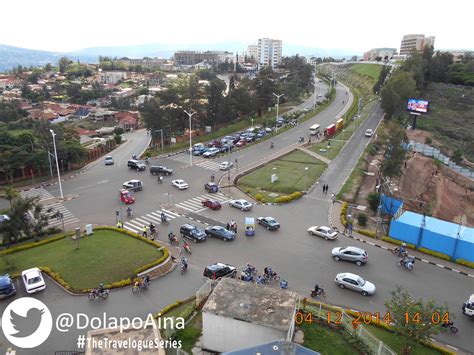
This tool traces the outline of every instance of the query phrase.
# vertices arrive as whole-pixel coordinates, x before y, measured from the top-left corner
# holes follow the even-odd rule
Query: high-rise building
[[[248,46],[247,50],[246,55],[249,61],[252,57],[255,62],[259,61],[258,60],[258,45],[252,44],[253,45],[248,45]]]
[[[412,34],[408,35],[404,35],[401,42],[400,50],[399,54],[409,56],[413,50],[421,52],[427,46],[434,46],[435,37],[433,36],[427,37],[423,34]]]
[[[258,39],[257,50],[257,60],[260,65],[265,66],[270,66],[274,68],[281,63],[282,55],[282,41],[273,39],[266,38]]]

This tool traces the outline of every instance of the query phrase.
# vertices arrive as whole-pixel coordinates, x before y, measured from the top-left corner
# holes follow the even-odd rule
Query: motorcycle
[[[161,223],[164,224],[168,224],[170,220],[170,219],[165,216],[162,216],[161,219]]]
[[[130,210],[127,210],[127,217],[129,218],[133,218],[133,212],[130,208]]]
[[[258,275],[257,274],[257,269],[253,266],[249,264],[247,264],[245,269],[244,270],[246,273],[252,276]]]
[[[179,245],[179,241],[178,240],[174,234],[170,233],[168,236],[168,237],[170,244],[175,245]]]
[[[403,250],[399,247],[397,247],[391,250],[392,254],[393,254],[399,257],[407,257],[408,255],[407,251],[405,250],[401,251]]]
[[[318,289],[317,291],[313,290],[311,292],[311,296],[312,298],[321,297],[325,298],[326,296],[324,289],[320,289],[322,288]]]
[[[413,256],[412,258],[408,257],[409,258],[401,258],[397,263],[398,266],[400,267],[404,266],[403,267],[410,271],[413,270],[414,266],[415,259]]]
[[[181,274],[183,275],[187,270],[187,264],[183,263],[181,263]]]
[[[280,277],[276,272],[272,271],[271,274],[268,274],[268,273],[264,275],[265,280],[266,280],[269,284],[271,280],[272,281],[278,282],[280,281]]]
[[[288,281],[285,280],[281,280],[280,283],[280,288],[283,289],[288,289]]]
[[[458,329],[455,325],[454,327],[453,321],[447,321],[449,322],[444,322],[440,325],[445,328],[449,328],[452,333],[457,333],[458,331]]]
[[[92,290],[89,295],[89,300],[93,300],[97,298],[107,299],[109,295],[109,291],[108,289],[104,289],[101,291],[100,291],[97,289],[92,289]]]
[[[139,281],[135,283],[134,284],[132,287],[132,293],[136,293],[141,290],[147,290],[151,283],[143,281]]]

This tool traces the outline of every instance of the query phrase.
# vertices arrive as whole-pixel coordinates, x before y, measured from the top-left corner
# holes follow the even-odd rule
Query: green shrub
[[[430,137],[426,137],[424,141],[426,145],[427,143],[428,145],[432,144],[432,139]]]
[[[266,200],[263,196],[262,199],[259,201],[262,203],[266,203]]]
[[[348,207],[348,203],[347,202],[343,202],[342,205],[340,215],[341,222],[343,226],[347,226],[347,221],[346,216]]]
[[[264,196],[260,193],[258,193],[255,195],[255,198],[257,201],[261,201],[263,197]]]
[[[466,260],[460,259],[456,259],[456,263],[462,265],[466,266],[470,268],[474,268],[474,262],[471,262]]]
[[[376,234],[375,232],[363,229],[358,229],[357,232],[363,235],[367,236],[371,238],[376,238]]]
[[[370,209],[374,212],[376,212],[378,208],[380,199],[380,194],[377,192],[373,191],[368,194],[367,200],[369,204]]]
[[[367,214],[363,213],[359,213],[357,217],[358,221],[358,224],[361,226],[366,226],[367,224],[368,219]]]
[[[381,238],[381,240],[394,244],[401,246],[404,242],[387,236],[385,236]],[[415,245],[408,243],[406,243],[406,247],[410,249],[415,249]]]
[[[121,144],[122,140],[122,136],[120,135],[114,135],[114,139],[116,144]]]
[[[431,255],[439,258],[442,259],[450,261],[451,259],[451,257],[445,254],[434,251],[424,248],[419,248],[418,251],[425,253],[429,255]]]

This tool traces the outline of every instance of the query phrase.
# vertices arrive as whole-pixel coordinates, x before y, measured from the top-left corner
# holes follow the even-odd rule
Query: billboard
[[[409,112],[420,113],[428,113],[429,101],[420,99],[416,99],[410,98],[408,101],[407,105],[407,109]]]

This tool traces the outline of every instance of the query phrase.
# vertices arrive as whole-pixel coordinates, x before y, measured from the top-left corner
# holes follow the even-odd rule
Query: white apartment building
[[[282,55],[282,41],[273,39],[266,38],[258,39],[257,50],[257,57],[258,63],[262,66],[270,66],[274,68],[281,63]]]
[[[424,47],[429,46],[434,46],[435,38],[434,36],[427,37],[423,34],[410,34],[408,35],[404,35],[401,42],[400,50],[399,55],[405,55],[409,56],[413,49],[420,52],[423,51]]]
[[[123,80],[127,79],[128,74],[127,72],[115,71],[109,71],[107,72],[101,72],[100,75],[100,82],[103,84],[116,84]]]
[[[378,57],[382,58],[383,61],[386,57],[390,60],[396,52],[396,48],[374,48],[365,53],[364,52],[363,59],[365,61],[374,61]]]
[[[250,45],[248,45],[246,55],[248,59],[253,58],[254,58],[255,61],[258,61],[258,45],[252,44]]]

